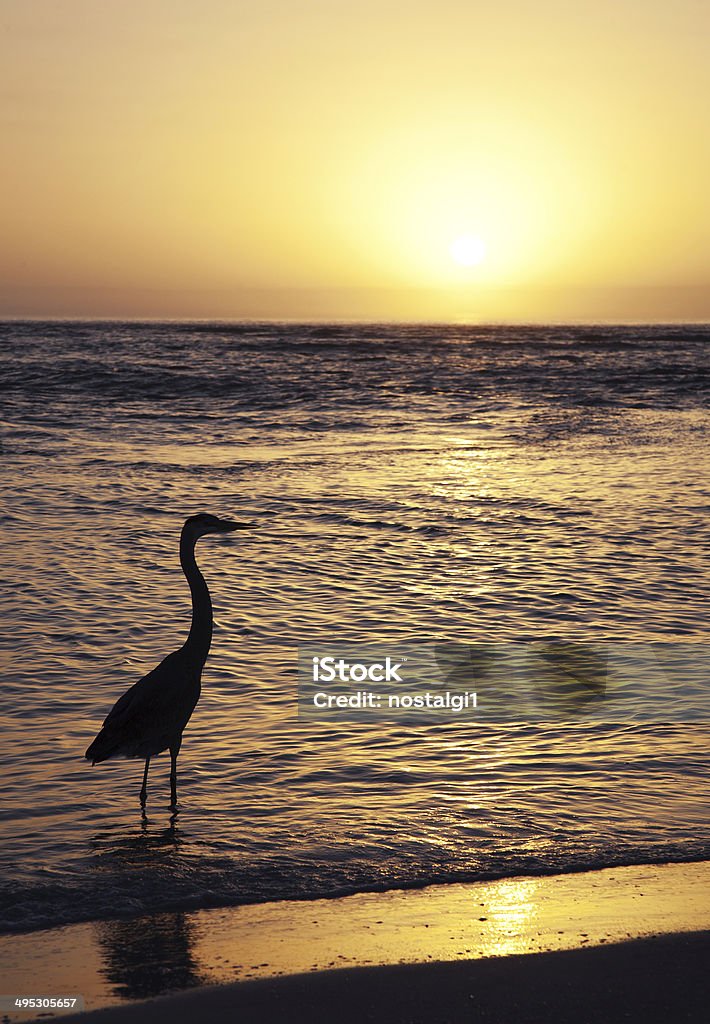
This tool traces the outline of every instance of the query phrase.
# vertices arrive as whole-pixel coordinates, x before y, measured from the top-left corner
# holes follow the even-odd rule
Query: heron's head
[[[249,524],[221,518],[207,513],[199,513],[188,518],[185,522],[182,532],[187,533],[195,539],[208,534],[219,534],[241,529],[249,529]]]

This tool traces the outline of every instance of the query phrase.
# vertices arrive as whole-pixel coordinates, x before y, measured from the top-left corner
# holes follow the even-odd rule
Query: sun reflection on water
[[[485,908],[481,917],[485,915],[491,923],[491,938],[485,943],[486,955],[508,955],[527,951],[530,945],[529,934],[534,928],[538,915],[538,906],[535,898],[540,884],[533,877],[501,881],[486,892]]]

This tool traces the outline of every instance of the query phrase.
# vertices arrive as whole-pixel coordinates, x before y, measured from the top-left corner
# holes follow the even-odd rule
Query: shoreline
[[[479,878],[452,878],[444,880],[394,882],[377,886],[353,889],[348,888],[322,895],[315,893],[295,896],[248,898],[241,902],[212,903],[202,905],[189,901],[182,905],[135,909],[127,912],[119,910],[113,915],[83,916],[59,922],[29,925],[13,924],[0,931],[0,943],[15,938],[23,940],[33,936],[53,933],[66,929],[76,929],[103,924],[119,924],[146,918],[157,918],[167,914],[199,915],[206,914],[227,914],[247,908],[293,906],[324,903],[331,904],[356,898],[387,897],[393,893],[405,894],[436,890],[450,890],[457,887],[500,884],[522,878],[532,880],[595,874],[604,871],[620,871],[664,868],[670,866],[679,867],[710,863],[710,856],[705,852],[674,859],[672,852],[664,859],[624,861],[614,864],[598,864],[557,868],[545,867],[535,870],[519,870],[512,874],[491,873]]]
[[[619,867],[561,875],[513,877],[489,882],[461,883],[305,902],[282,902],[97,922],[0,938],[5,993],[45,995],[84,995],[88,1011],[114,1006],[137,1012],[143,1000],[195,1000],[229,988],[242,993],[252,984],[267,985],[299,977],[309,978],[373,968],[395,970],[407,965],[428,969],[432,964],[465,966],[486,961],[512,963],[539,953],[554,955],[607,946],[618,950],[635,944],[631,941],[665,935],[682,944],[684,933],[710,932],[710,861]],[[8,1019],[28,1021],[30,1015],[12,1013]]]

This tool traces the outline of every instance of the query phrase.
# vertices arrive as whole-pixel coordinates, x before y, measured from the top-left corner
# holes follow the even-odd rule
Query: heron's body
[[[241,524],[202,514],[188,518],[183,527],[180,542],[180,561],[191,590],[192,600],[192,621],[188,638],[182,647],[169,655],[154,669],[132,686],[115,704],[104,721],[102,729],[84,755],[94,764],[115,757],[140,758],[146,761],[141,800],[145,804],[147,793],[147,777],[150,758],[166,750],[171,752],[171,801],[176,805],[176,762],[184,730],[200,697],[202,671],[208,654],[212,638],[213,616],[209,591],[195,560],[194,550],[197,539],[208,533],[221,533],[240,528]]]
[[[86,757],[95,764],[113,757],[144,758],[159,754],[177,744],[199,698],[201,670],[196,671],[189,666],[183,648],[174,652],[127,691],[116,703],[109,713],[99,734],[86,752]]]

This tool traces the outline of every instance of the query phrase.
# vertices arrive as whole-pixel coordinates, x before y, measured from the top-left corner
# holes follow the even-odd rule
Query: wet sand
[[[298,1021],[308,1019],[443,1021],[472,1020],[566,1020],[573,999],[577,1019],[693,1021],[693,1000],[710,994],[706,969],[710,923],[710,862],[623,867],[568,875],[523,877],[305,902],[286,902],[97,922],[0,939],[0,959],[5,993],[83,995],[88,1010],[107,1021],[221,1019],[222,1015]],[[664,1007],[671,996],[679,1012],[649,1017],[651,1003]],[[609,1018],[608,996],[628,1014]],[[581,1018],[580,1008],[608,1016]],[[464,997],[470,1010],[462,1019]]]
[[[645,1024],[704,1024],[708,1018],[708,955],[710,951],[710,932],[661,937],[587,949],[469,961],[336,970],[214,987],[127,1007],[114,1008],[71,1018],[84,1024],[185,1024],[196,1021],[238,1021],[242,1024],[310,1024],[314,1021],[336,1021],[340,1024],[451,1024],[480,1021],[490,1024],[614,1024],[618,1022]]]

